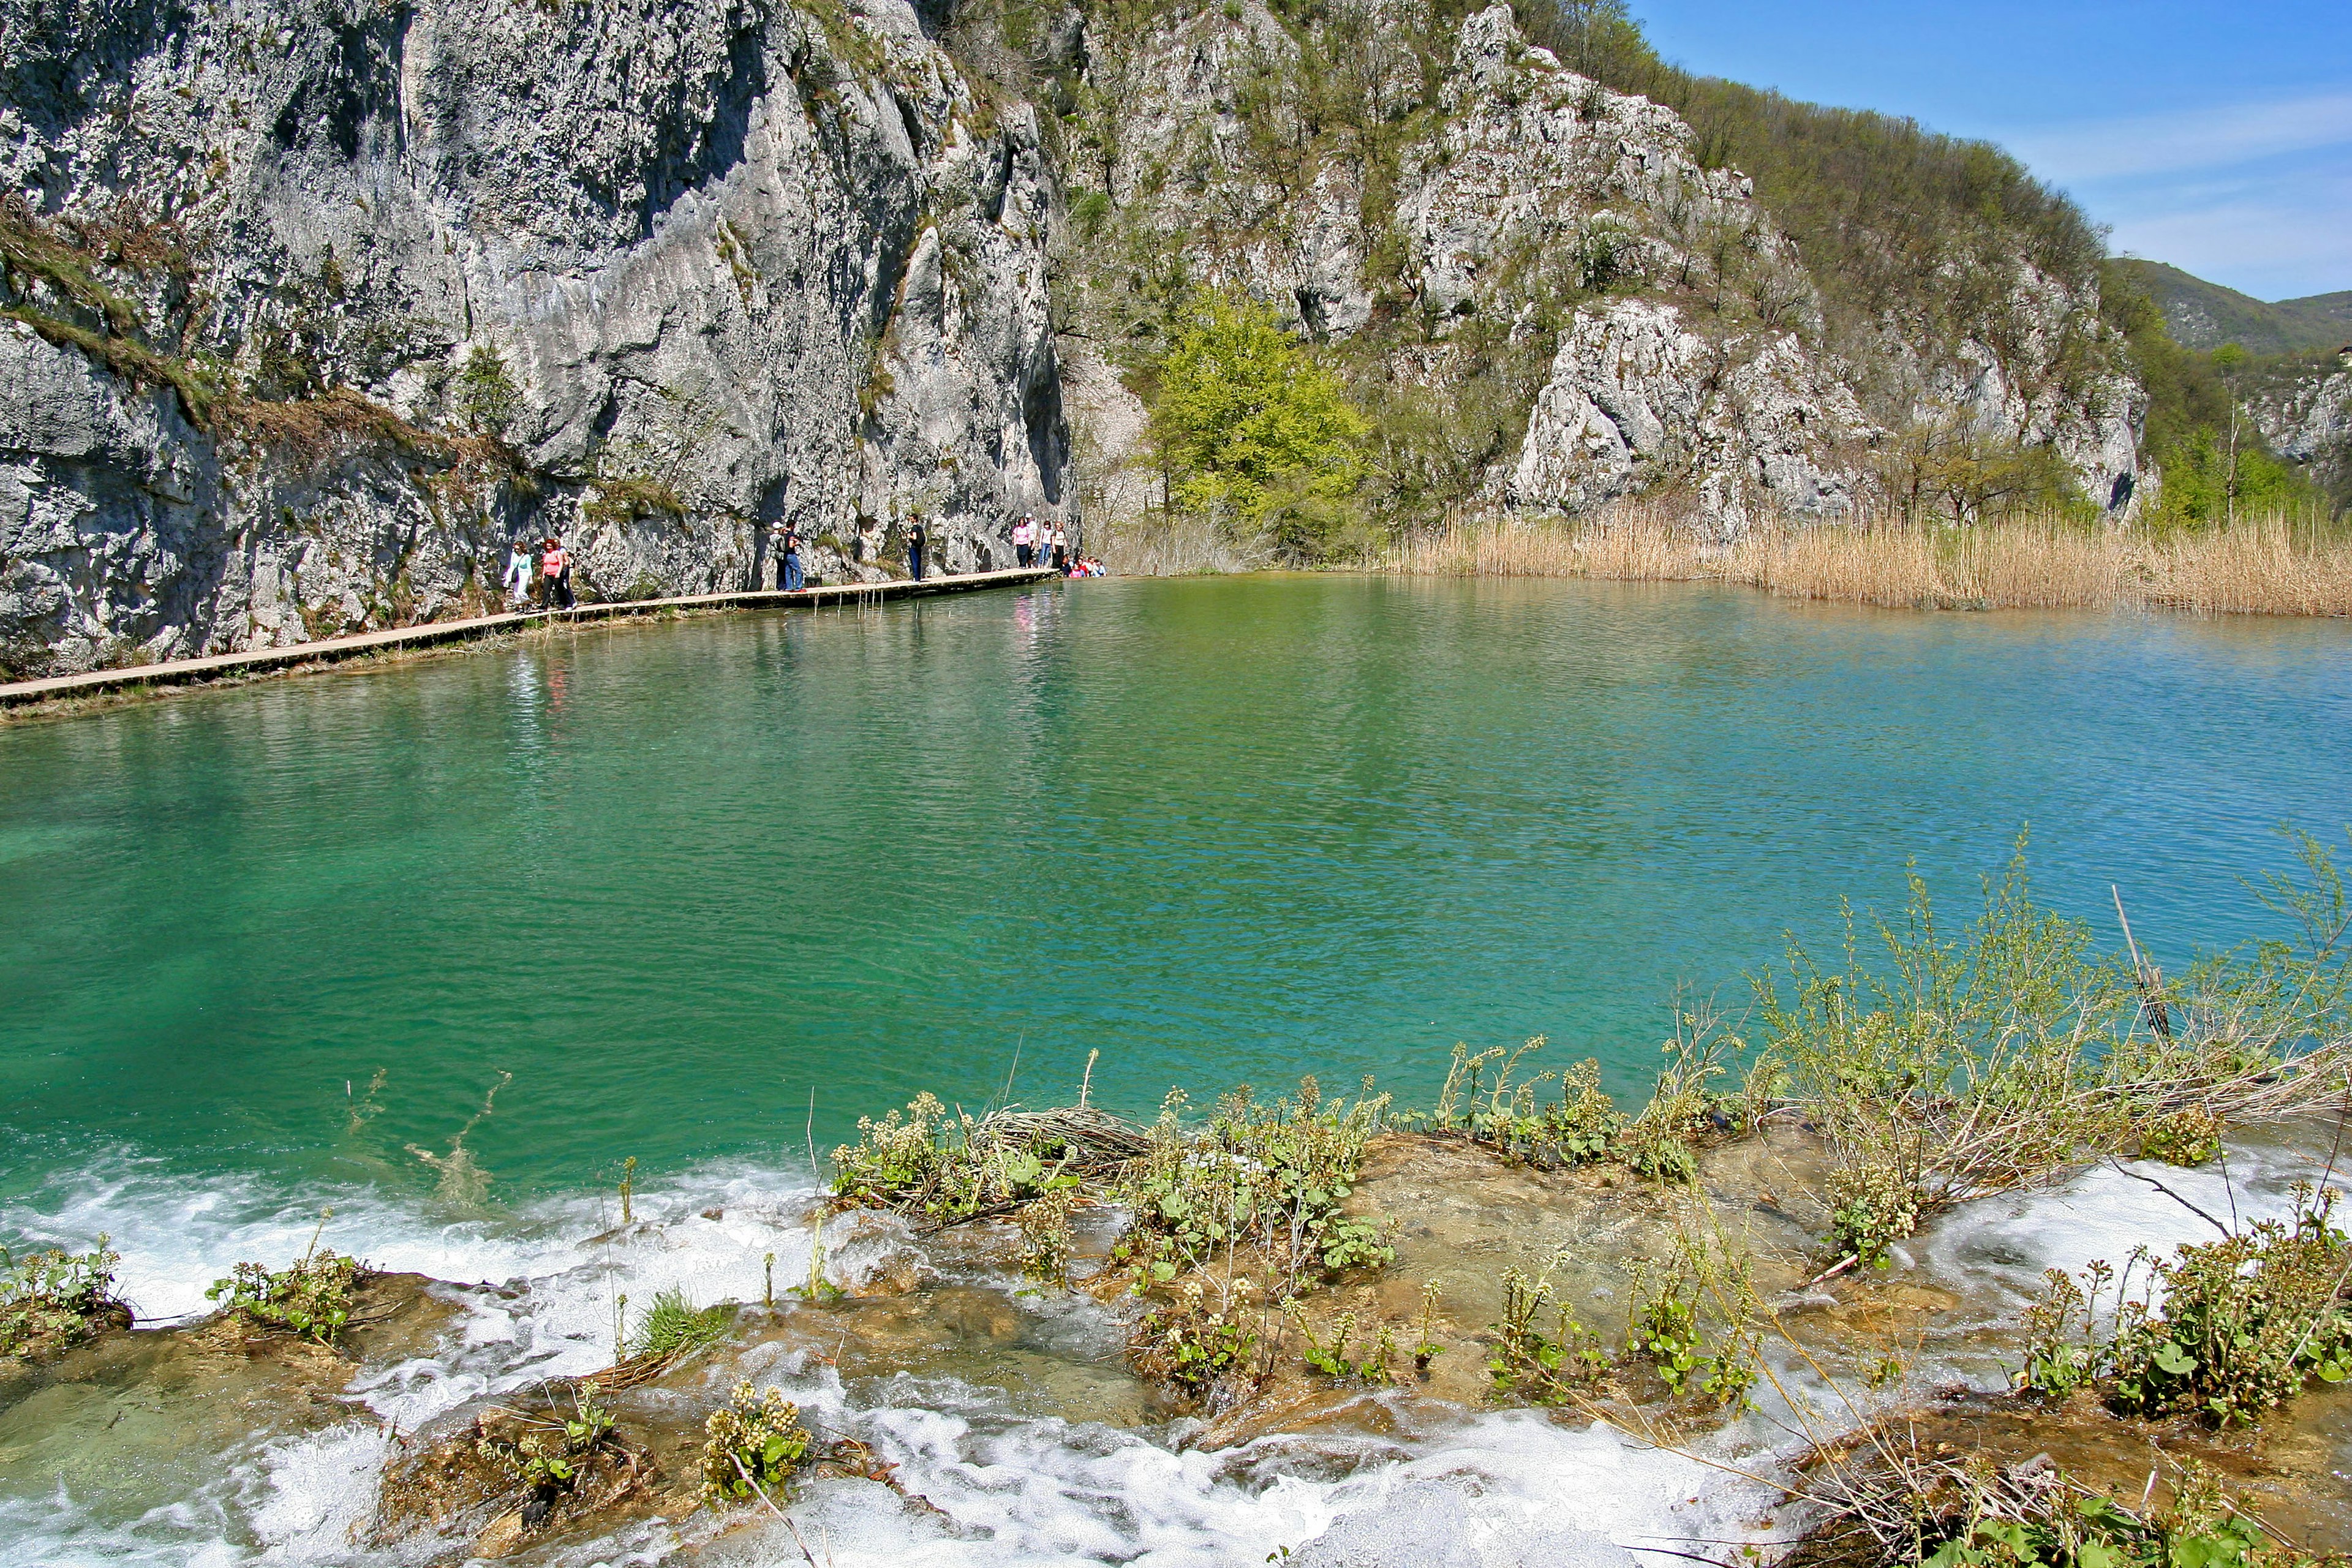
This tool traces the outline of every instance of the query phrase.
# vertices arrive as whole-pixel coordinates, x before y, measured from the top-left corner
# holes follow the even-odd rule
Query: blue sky
[[[1780,89],[1795,98],[1906,114],[1937,131],[1999,141],[2113,229],[2114,249],[2168,262],[2266,300],[2352,289],[2352,0],[2245,0],[2234,5],[2181,0],[1909,5],[1774,0],[1630,0],[1652,40],[1664,57],[1692,69]]]

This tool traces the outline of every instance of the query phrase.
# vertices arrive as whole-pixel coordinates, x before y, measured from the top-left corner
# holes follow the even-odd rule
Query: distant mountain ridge
[[[2172,337],[2184,347],[2205,352],[2232,342],[2254,354],[2276,354],[2339,348],[2352,342],[2352,289],[2269,303],[2199,278],[2165,263],[2126,258],[2118,265],[2158,304]]]

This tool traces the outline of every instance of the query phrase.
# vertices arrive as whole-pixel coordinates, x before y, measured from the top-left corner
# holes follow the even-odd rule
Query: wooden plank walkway
[[[0,707],[10,707],[128,688],[195,683],[217,677],[340,659],[373,652],[457,641],[538,626],[558,626],[680,610],[860,605],[1039,582],[1055,574],[1047,567],[925,577],[920,583],[906,580],[809,587],[795,591],[759,590],[577,605],[573,610],[525,611],[361,633],[289,646],[0,685]]]

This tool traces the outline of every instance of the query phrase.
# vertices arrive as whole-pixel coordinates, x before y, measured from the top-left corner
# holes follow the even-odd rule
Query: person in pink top
[[[1015,523],[1011,532],[1018,566],[1024,569],[1034,566],[1035,559],[1035,527],[1033,518],[1024,513]]]

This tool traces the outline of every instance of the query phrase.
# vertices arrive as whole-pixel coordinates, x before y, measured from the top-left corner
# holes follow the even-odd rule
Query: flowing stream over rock
[[[1276,579],[1097,584],[885,611],[622,628],[0,731],[0,962],[12,982],[0,1042],[0,1237],[79,1245],[110,1232],[142,1324],[190,1319],[235,1261],[291,1259],[331,1205],[326,1241],[393,1273],[350,1353],[227,1355],[173,1332],[116,1336],[0,1384],[0,1546],[26,1563],[427,1560],[464,1542],[367,1543],[384,1463],[437,1418],[611,1363],[620,1297],[742,1302],[729,1340],[620,1403],[664,1468],[657,1491],[611,1528],[530,1549],[541,1562],[799,1562],[773,1520],[685,1509],[700,1420],[739,1376],[783,1385],[821,1427],[869,1443],[896,1482],[814,1481],[792,1506],[822,1562],[1247,1563],[1625,1562],[1629,1551],[1786,1538],[1768,1479],[1792,1441],[1786,1402],[1664,1449],[1580,1417],[1486,1405],[1477,1360],[1502,1268],[1570,1248],[1565,1277],[1604,1333],[1622,1325],[1624,1264],[1657,1247],[1669,1216],[1643,1192],[1376,1147],[1360,1197],[1401,1226],[1391,1310],[1435,1280],[1453,1346],[1418,1393],[1316,1394],[1254,1427],[1209,1434],[1127,1372],[1125,1305],[1022,1282],[985,1234],[920,1238],[876,1215],[821,1216],[809,1155],[920,1087],[965,1100],[1070,1099],[1094,1046],[1097,1100],[1147,1115],[1163,1089],[1360,1074],[1423,1098],[1450,1045],[1552,1034],[1551,1065],[1597,1053],[1619,1091],[1639,1094],[1677,980],[1737,996],[1786,928],[1832,937],[1839,893],[1891,907],[1913,852],[1958,917],[2029,818],[2042,894],[2086,919],[2120,883],[2140,939],[2171,963],[2254,929],[2238,875],[2279,863],[2275,822],[2329,826],[2352,721],[2344,627],[2040,616],[1926,616],[1797,605],[1711,589]],[[1818,1223],[1801,1139],[1717,1150],[1704,1178],[1759,1253],[1759,1283],[1841,1378],[1891,1335],[1911,1343],[1914,1384],[2002,1385],[2005,1329],[2042,1270],[2200,1237],[2203,1222],[2120,1170],[1957,1211],[1912,1241],[1881,1280],[1808,1294]],[[2315,1395],[2252,1477],[2308,1530],[2341,1540],[2347,1412]],[[2264,1212],[2326,1155],[2325,1133],[2294,1128],[2234,1150],[2234,1202]],[[799,1302],[818,1235],[840,1302]],[[1775,1368],[1799,1401],[1821,1396],[1818,1373],[1782,1354]],[[2165,1179],[2209,1210],[2233,1196],[2198,1172]],[[644,1162],[629,1225],[611,1188],[629,1153]]]

